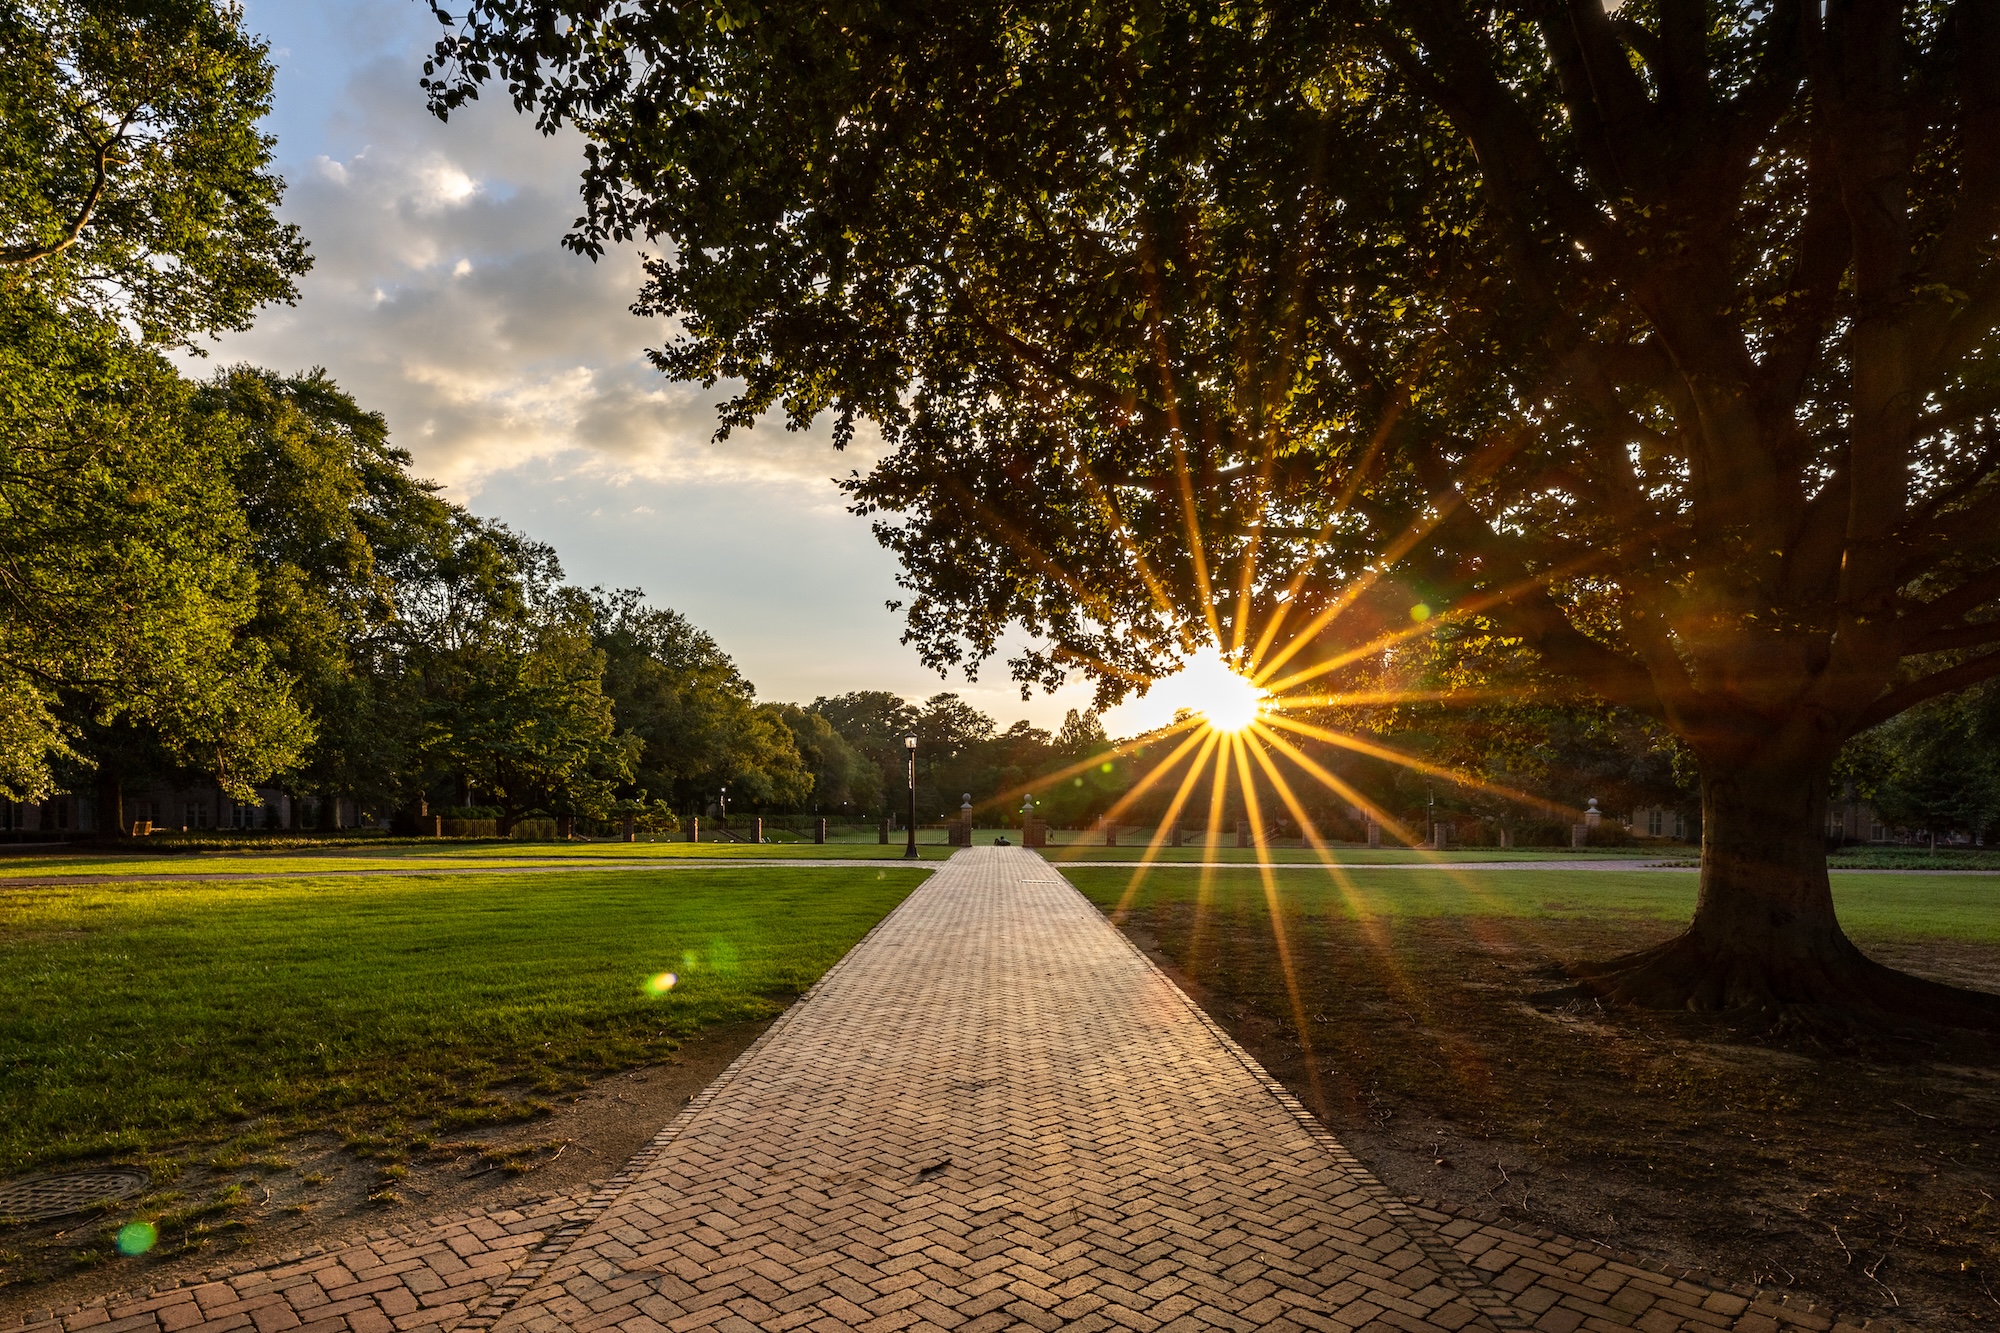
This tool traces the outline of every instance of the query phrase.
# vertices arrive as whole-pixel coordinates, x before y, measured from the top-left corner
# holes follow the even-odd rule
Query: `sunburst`
[[[1217,657],[1205,659],[1216,664],[1213,668],[1183,672],[1180,679],[1189,687],[1183,692],[1207,727],[1219,732],[1240,734],[1255,725],[1263,714],[1268,692],[1247,676],[1236,671]]]
[[[1229,554],[1213,553],[1206,542],[1174,384],[1168,381],[1166,407],[1185,551],[1199,609],[1177,606],[1106,486],[1080,452],[1065,456],[1167,625],[1176,625],[1181,669],[1160,679],[1139,679],[1127,665],[1077,658],[1099,675],[1120,679],[1178,709],[1175,722],[994,797],[992,805],[1005,808],[1024,794],[1149,749],[1166,750],[1102,815],[1113,826],[1150,793],[1171,792],[1112,916],[1121,920],[1178,834],[1184,811],[1205,819],[1190,950],[1201,953],[1231,805],[1247,816],[1237,826],[1254,848],[1268,848],[1277,830],[1264,796],[1275,798],[1385,962],[1391,953],[1376,924],[1380,904],[1354,881],[1301,795],[1308,783],[1330,794],[1394,842],[1443,863],[1432,827],[1410,827],[1322,761],[1334,750],[1382,761],[1507,802],[1578,820],[1583,813],[1328,724],[1341,709],[1412,703],[1478,705],[1501,696],[1488,690],[1329,689],[1337,674],[1481,614],[1534,588],[1560,569],[1441,608],[1418,601],[1405,622],[1352,636],[1329,654],[1307,651],[1330,642],[1341,619],[1386,592],[1391,570],[1452,513],[1453,505],[1436,504],[1389,541],[1356,575],[1317,589],[1329,537],[1357,495],[1394,419],[1392,413],[1334,499],[1333,512],[1264,618],[1251,615],[1265,521],[1273,505],[1275,436],[1266,436],[1258,467],[1242,476],[1255,489],[1245,539]],[[1315,1096],[1318,1078],[1305,1003],[1288,929],[1285,886],[1301,883],[1297,875],[1278,876],[1270,857],[1253,851],[1248,861],[1260,875],[1276,955]],[[1089,584],[1030,543],[1029,556],[1107,624],[1118,616]],[[1475,900],[1487,896],[1476,876],[1445,869]],[[1511,437],[1482,445],[1481,459],[1513,449]],[[1054,854],[1065,861],[1083,854],[1079,846]],[[1188,807],[1205,783],[1207,800]]]

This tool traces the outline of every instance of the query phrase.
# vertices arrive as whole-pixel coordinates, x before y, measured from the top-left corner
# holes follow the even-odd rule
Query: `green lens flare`
[[[1413,621],[1420,623],[1427,621],[1432,613],[1432,609],[1425,603],[1419,602],[1410,608],[1410,615]]]
[[[646,979],[640,988],[646,993],[656,997],[664,995],[678,983],[678,976],[672,972],[661,972]]]
[[[157,1242],[157,1230],[152,1224],[145,1222],[134,1222],[124,1225],[116,1234],[115,1245],[121,1255],[136,1256],[150,1251]]]

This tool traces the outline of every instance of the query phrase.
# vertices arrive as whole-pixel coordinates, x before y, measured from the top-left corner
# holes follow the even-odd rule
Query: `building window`
[[[1649,835],[1654,836],[1660,836],[1663,829],[1663,811],[1656,808],[1648,812],[1647,826]]]

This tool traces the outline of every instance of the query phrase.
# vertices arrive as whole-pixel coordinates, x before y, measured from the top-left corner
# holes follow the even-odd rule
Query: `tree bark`
[[[1703,843],[1699,895],[1693,920],[1683,934],[1661,945],[1605,962],[1570,968],[1583,994],[1648,1007],[1712,1012],[1754,1011],[1815,1026],[1853,1027],[1853,1022],[1910,1019],[2000,1029],[2000,997],[1923,980],[1876,963],[1854,946],[1839,924],[1831,892],[1825,842],[1831,756],[1761,758],[1738,768],[1707,768],[1703,778]]]
[[[101,839],[120,839],[129,835],[129,826],[125,823],[122,799],[122,779],[120,774],[107,764],[98,768],[97,783],[97,836]]]

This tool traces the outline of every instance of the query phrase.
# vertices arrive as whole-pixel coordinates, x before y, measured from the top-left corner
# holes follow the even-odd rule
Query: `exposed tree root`
[[[1849,1034],[1904,1028],[1914,1024],[2000,1032],[2000,995],[1945,985],[1892,969],[1867,957],[1837,930],[1811,948],[1769,953],[1720,946],[1690,930],[1663,944],[1607,961],[1573,965],[1563,970],[1575,984],[1561,995],[1640,1007],[1714,1013],[1757,1013],[1773,1019],[1780,1027]]]

